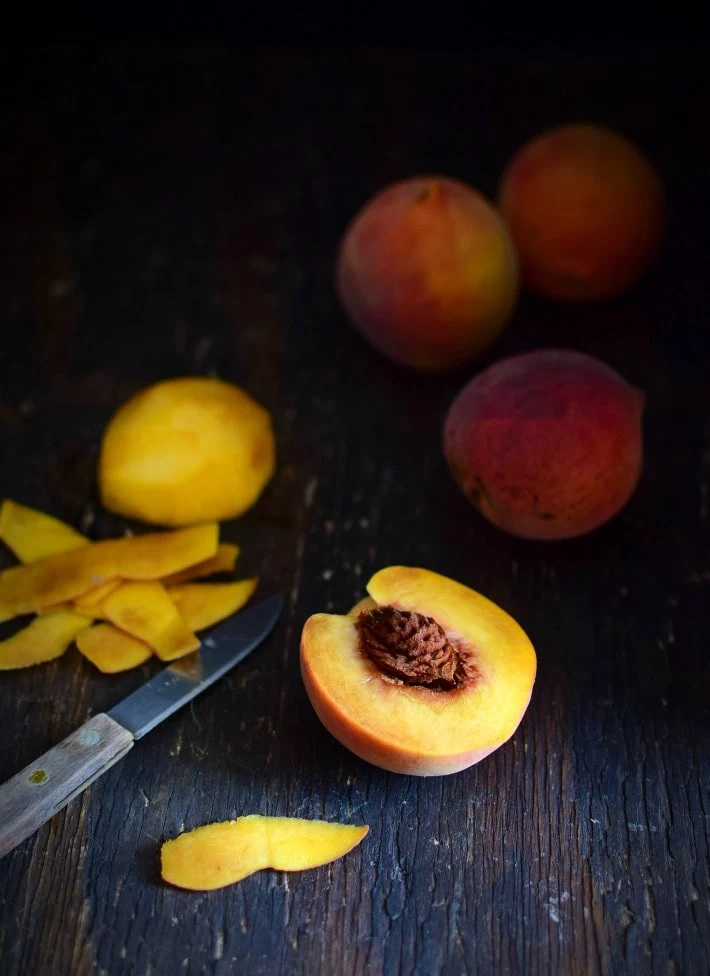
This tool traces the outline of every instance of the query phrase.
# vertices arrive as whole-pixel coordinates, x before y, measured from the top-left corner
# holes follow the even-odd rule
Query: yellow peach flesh
[[[270,414],[241,388],[219,380],[203,378],[181,378],[162,382],[139,392],[119,409],[104,433],[99,464],[99,483],[102,501],[106,509],[151,523],[178,526],[237,517],[254,503],[275,471],[275,446]]]
[[[372,577],[367,590],[376,603],[414,611],[435,618],[451,639],[462,640],[473,649],[478,676],[473,685],[453,691],[438,691],[394,682],[362,653],[355,617],[316,614],[307,621],[303,631],[301,662],[304,682],[316,712],[331,733],[356,754],[391,771],[422,775],[439,775],[463,769],[490,753],[513,734],[528,705],[536,671],[536,657],[530,641],[516,622],[492,602],[464,586],[430,571],[392,566]]]
[[[361,612],[371,610],[375,608],[378,604],[370,597],[365,597],[358,601],[351,609],[348,613],[348,616],[357,617]]]

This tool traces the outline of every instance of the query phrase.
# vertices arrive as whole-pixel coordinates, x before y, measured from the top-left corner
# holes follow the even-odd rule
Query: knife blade
[[[96,779],[127,754],[136,741],[216,681],[242,660],[267,637],[275,625],[283,607],[283,596],[275,595],[234,617],[214,630],[204,639],[200,650],[167,666],[108,712],[95,715],[56,746],[0,786],[0,858],[32,834]]]

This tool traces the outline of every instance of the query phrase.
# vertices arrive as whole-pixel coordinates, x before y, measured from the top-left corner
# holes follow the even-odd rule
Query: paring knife
[[[199,651],[165,668],[108,712],[95,715],[61,742],[0,787],[0,858],[34,832],[103,773],[126,755],[136,741],[222,676],[243,659],[269,635],[279,617],[283,604],[282,596],[276,595],[237,615],[211,632]]]

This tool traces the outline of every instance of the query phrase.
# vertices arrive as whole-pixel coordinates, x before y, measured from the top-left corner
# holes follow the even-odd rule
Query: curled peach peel
[[[236,517],[253,505],[270,479],[275,468],[275,444],[270,414],[242,389],[222,380],[197,377],[167,380],[140,391],[119,409],[104,432],[99,463],[99,486],[103,504],[109,510],[150,523],[177,526]]]
[[[21,562],[27,563],[72,550],[88,544],[89,540],[65,523],[40,511],[19,504],[10,499],[5,499],[0,506],[0,540],[11,549]]]
[[[180,615],[191,630],[196,631],[210,627],[240,610],[253,594],[258,584],[258,579],[254,578],[230,583],[217,583],[213,584],[197,583],[193,584],[189,583],[169,587],[167,593],[174,603]]]
[[[0,506],[0,538],[15,554],[21,562],[27,563],[70,551],[84,545],[88,545],[91,541],[67,524],[38,510],[17,503],[10,499],[5,499]],[[233,571],[241,548],[232,543],[220,543],[213,556],[162,578],[163,585],[170,585],[199,579],[220,573]],[[95,587],[74,601],[75,607],[81,610],[95,609],[111,591],[121,585],[121,580],[116,579]]]
[[[512,737],[529,703],[536,671],[536,656],[531,643],[519,625],[499,607],[466,586],[428,570],[395,566],[379,571],[366,587],[376,607],[362,609],[358,617],[315,614],[305,623],[301,644],[301,669],[307,693],[320,720],[339,741],[363,759],[392,772],[426,776],[454,773],[478,762]]]
[[[336,860],[354,848],[368,832],[368,826],[352,826],[322,821],[252,815],[230,821],[205,825],[165,842],[161,849],[161,875],[164,880],[178,887],[193,890],[213,890],[236,882],[259,870],[270,868],[286,871],[299,871],[314,868]]]
[[[193,641],[197,639],[190,632],[204,629],[236,613],[248,600],[256,588],[258,580],[250,579],[227,584],[182,584],[168,588],[168,594]],[[103,623],[80,632],[76,641],[79,652],[104,673],[116,673],[139,666],[151,658],[153,650],[145,640],[133,636],[111,623]],[[100,607],[79,611],[94,620],[106,614]],[[139,614],[146,604],[142,603],[135,608]],[[149,626],[156,625],[153,619]],[[123,584],[125,588],[134,584]]]
[[[215,522],[178,531],[150,534],[94,543],[23,565],[10,568],[0,573],[0,621],[70,601],[113,579],[155,580],[213,556],[218,546],[218,527]]]
[[[145,642],[163,661],[173,660],[199,648],[200,641],[187,625],[164,586],[159,582],[126,582],[106,598],[101,607],[102,615],[117,627],[134,637]]]
[[[186,582],[211,576],[220,573],[233,571],[240,551],[239,546],[228,543],[219,544],[217,551],[213,557],[162,578],[163,585],[169,585]]]
[[[202,629],[235,612],[251,597],[257,581],[244,581],[226,584],[194,584],[181,582],[198,579],[233,568],[240,548],[230,544],[220,545],[215,556],[162,579],[159,583],[170,588],[172,602],[182,599],[190,602],[190,609],[195,608],[193,616],[197,613],[197,607],[206,607],[206,613],[196,617],[198,624],[188,624],[192,630]],[[73,606],[76,612],[84,614],[91,619],[108,619],[102,604],[114,590],[127,584],[119,579],[99,586],[73,601]],[[233,604],[234,608],[223,612],[222,608],[227,608]],[[206,623],[202,619],[211,621]]]
[[[144,642],[120,630],[111,624],[102,623],[82,630],[76,637],[77,648],[81,654],[103,673],[117,673],[137,667],[149,660],[153,655],[152,649]]]
[[[77,598],[74,602],[74,609],[78,612],[87,612],[89,616],[95,617],[103,601],[115,590],[122,585],[122,580],[112,580],[97,587],[82,596]]]
[[[63,655],[77,636],[84,630],[90,628],[87,619],[64,608],[37,617],[25,627],[10,637],[0,642],[0,670],[8,670],[22,668],[47,662]]]

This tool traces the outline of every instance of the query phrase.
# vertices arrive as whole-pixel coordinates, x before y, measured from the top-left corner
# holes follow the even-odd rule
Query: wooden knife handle
[[[134,743],[133,735],[121,725],[104,713],[95,715],[70,735],[0,787],[0,857],[2,857],[34,832],[130,750]]]

